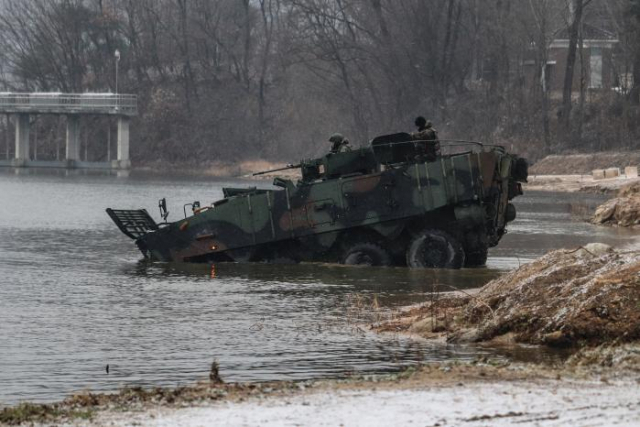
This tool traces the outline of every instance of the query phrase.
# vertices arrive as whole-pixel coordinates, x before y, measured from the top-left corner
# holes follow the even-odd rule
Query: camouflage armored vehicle
[[[161,199],[160,208],[164,223],[156,223],[145,210],[106,210],[123,233],[133,239],[145,257],[153,260],[187,262],[290,262],[313,261],[384,266],[401,265],[412,267],[453,268],[485,265],[488,248],[497,245],[506,230],[507,223],[515,219],[515,208],[509,201],[522,193],[520,183],[527,180],[527,165],[525,160],[509,154],[501,147],[472,142],[442,141],[436,151],[433,141],[412,141],[409,134],[402,133],[377,137],[368,146],[350,151],[336,152],[289,167],[300,169],[301,177],[297,182],[280,177],[274,178],[273,189],[243,188],[223,188],[224,198],[204,207],[198,202],[191,203],[192,212],[176,222],[166,222],[166,203]]]

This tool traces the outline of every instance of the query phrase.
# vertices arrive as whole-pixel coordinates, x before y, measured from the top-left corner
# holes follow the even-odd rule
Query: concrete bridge
[[[99,168],[126,169],[130,167],[129,147],[130,119],[137,114],[137,97],[133,95],[107,93],[103,94],[86,93],[82,94],[47,93],[0,93],[0,114],[7,114],[14,117],[15,127],[15,154],[14,159],[0,161],[0,166],[27,167]],[[117,159],[110,162],[80,162],[80,120],[83,115],[106,115],[118,117],[117,146]],[[67,127],[66,132],[66,155],[64,161],[39,161],[31,160],[29,156],[30,115],[50,114],[66,116]]]

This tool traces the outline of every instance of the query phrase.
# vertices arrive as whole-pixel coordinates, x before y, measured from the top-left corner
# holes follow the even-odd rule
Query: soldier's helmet
[[[426,125],[427,121],[423,116],[418,116],[415,120],[414,124],[418,127],[423,127]]]
[[[342,134],[338,133],[334,133],[329,139],[329,143],[330,142],[334,144],[341,144],[344,140],[344,138]]]

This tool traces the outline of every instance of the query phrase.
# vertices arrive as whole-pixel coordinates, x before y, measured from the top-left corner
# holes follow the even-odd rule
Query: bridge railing
[[[126,115],[132,116],[137,114],[137,96],[128,94],[96,93],[73,94],[63,93],[0,93],[0,113],[38,113],[103,114]]]

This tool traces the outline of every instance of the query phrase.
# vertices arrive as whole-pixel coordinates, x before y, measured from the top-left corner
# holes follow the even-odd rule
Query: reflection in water
[[[385,308],[392,308],[422,302],[425,294],[433,291],[444,292],[456,289],[470,289],[479,287],[501,274],[501,270],[485,268],[458,270],[414,270],[400,267],[392,268],[383,268],[310,263],[276,265],[272,264],[252,263],[189,264],[183,263],[152,263],[140,260],[137,274],[150,275],[200,278],[207,276],[211,279],[226,281],[244,281],[275,284],[282,283],[293,284],[294,288],[286,289],[276,287],[253,292],[269,292],[317,295],[321,297],[326,294],[329,288],[334,295],[347,295],[355,293],[366,295],[374,295]]]
[[[104,212],[106,207],[143,208],[154,214],[158,198],[167,197],[169,212],[181,212],[185,201],[220,199],[222,186],[240,184],[227,180],[202,180],[133,175],[127,179],[97,174],[30,173],[21,175],[0,171],[0,405],[24,400],[53,401],[78,390],[110,391],[127,384],[176,386],[206,377],[212,359],[219,359],[222,377],[228,382],[323,377],[359,372],[384,372],[413,362],[471,358],[496,351],[475,347],[435,345],[396,336],[370,334],[360,326],[368,304],[378,304],[382,313],[391,308],[422,301],[436,284],[466,288],[478,287],[512,267],[555,247],[573,247],[592,241],[621,244],[632,241],[637,233],[571,222],[565,195],[535,194],[517,199],[520,214],[502,243],[490,252],[489,267],[459,271],[370,268],[315,264],[285,265],[247,264],[168,264],[143,262],[134,244],[117,230]]]

